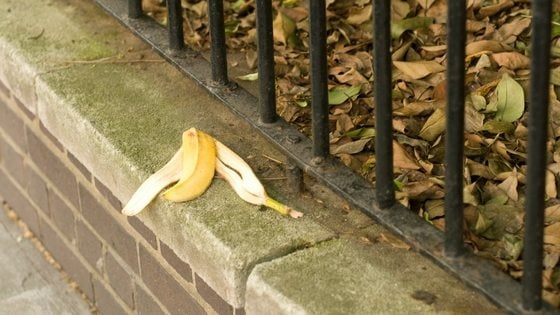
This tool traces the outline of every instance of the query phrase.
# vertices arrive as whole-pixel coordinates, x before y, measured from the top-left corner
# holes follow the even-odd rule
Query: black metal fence
[[[183,36],[183,20],[180,0],[167,0],[168,29],[164,30],[154,21],[143,14],[140,0],[95,0],[102,6],[186,74],[197,81],[236,113],[250,123],[289,157],[288,178],[294,188],[302,185],[302,170],[321,181],[361,210],[403,238],[468,284],[476,288],[505,310],[512,313],[536,312],[547,313],[556,311],[541,299],[543,255],[544,195],[547,128],[548,119],[551,21],[552,0],[532,0],[532,47],[529,108],[529,138],[524,249],[523,259],[524,269],[521,285],[485,260],[476,256],[463,245],[463,145],[464,141],[466,0],[448,1],[447,103],[445,145],[445,233],[440,232],[400,204],[396,204],[393,180],[391,70],[390,0],[374,0],[374,24],[375,114],[376,188],[331,157],[329,151],[326,30],[325,0],[310,0],[310,51],[311,69],[312,139],[308,139],[295,128],[278,117],[276,110],[272,9],[270,0],[256,0],[257,22],[259,97],[255,97],[229,83],[228,73],[222,0],[208,0],[211,39],[211,60],[210,65],[197,53],[185,46]]]

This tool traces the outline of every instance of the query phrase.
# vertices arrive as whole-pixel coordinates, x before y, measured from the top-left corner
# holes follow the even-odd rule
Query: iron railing
[[[376,159],[376,188],[329,155],[326,25],[325,0],[310,0],[310,41],[312,112],[312,139],[308,139],[294,127],[278,117],[276,110],[272,9],[270,0],[256,0],[257,23],[259,98],[255,97],[228,80],[223,7],[223,0],[208,0],[211,41],[210,64],[196,52],[185,46],[183,36],[183,21],[180,0],[167,0],[168,22],[167,31],[142,13],[141,0],[95,0],[104,8],[184,73],[198,82],[239,116],[246,120],[289,158],[287,175],[292,187],[302,187],[302,170],[319,180],[368,215],[391,230],[471,286],[483,293],[492,301],[509,313],[524,313],[528,311],[555,314],[556,310],[541,299],[543,254],[544,188],[547,129],[549,95],[551,0],[532,0],[532,48],[529,109],[529,138],[524,249],[523,257],[524,267],[523,278],[520,284],[485,260],[476,256],[463,245],[463,150],[464,130],[466,6],[465,0],[448,1],[447,104],[447,128],[445,136],[446,165],[445,180],[445,233],[440,232],[409,210],[395,202],[393,180],[391,71],[390,0],[374,0],[374,79],[376,131],[375,143]]]

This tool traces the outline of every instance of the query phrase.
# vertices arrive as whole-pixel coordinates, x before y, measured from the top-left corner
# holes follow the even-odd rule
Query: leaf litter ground
[[[466,87],[464,192],[466,239],[475,252],[493,261],[503,270],[519,280],[524,269],[522,260],[527,143],[527,108],[531,14],[529,0],[469,0],[467,6]],[[395,180],[398,200],[436,227],[443,229],[445,222],[443,207],[445,106],[446,24],[447,3],[443,0],[392,0],[391,21],[393,76],[393,140]],[[327,40],[328,48],[330,149],[343,163],[374,183],[376,162],[373,141],[375,135],[372,54],[372,6],[370,0],[327,0]],[[279,115],[310,135],[309,28],[308,2],[296,0],[274,0],[273,5],[277,103]],[[553,10],[550,124],[546,127],[549,134],[546,171],[545,248],[543,297],[553,305],[560,306],[560,199],[558,195],[560,180],[560,10],[560,1],[555,1]],[[257,81],[256,13],[254,0],[224,1],[228,52],[243,56],[230,62],[230,69],[243,69],[239,81]],[[204,52],[209,50],[209,32],[206,1],[182,0],[185,40],[189,46]],[[165,0],[142,0],[145,11],[162,24],[166,24]]]

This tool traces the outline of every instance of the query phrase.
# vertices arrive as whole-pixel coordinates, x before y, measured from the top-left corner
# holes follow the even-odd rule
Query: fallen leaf
[[[240,76],[237,77],[237,79],[245,81],[254,81],[258,80],[258,72],[254,73],[252,73]]]
[[[329,105],[339,105],[343,103],[350,98],[352,98],[358,95],[359,95],[361,88],[358,84],[357,86],[354,86],[343,88],[334,89],[328,92],[328,101]]]
[[[481,17],[485,17],[492,16],[506,9],[511,8],[514,4],[514,2],[510,0],[505,0],[507,1],[501,1],[496,4],[493,4],[481,7],[481,8],[478,13]]]
[[[445,70],[445,67],[435,61],[393,61],[394,66],[412,79],[415,80],[423,78],[431,74],[441,72]]]
[[[346,20],[349,24],[358,25],[362,24],[370,20],[371,20],[372,9],[372,5],[367,5],[362,8],[355,10],[351,12]]]
[[[522,116],[525,107],[524,92],[520,84],[508,75],[504,74],[496,89],[497,99],[497,111],[495,117],[498,120],[508,122],[514,122]]]
[[[556,222],[560,222],[560,204],[557,204],[552,206],[545,208],[545,222],[548,224]]]
[[[510,176],[505,179],[502,183],[498,185],[498,189],[499,188],[506,193],[509,198],[514,201],[518,201],[518,197],[517,186],[518,185],[517,172],[513,171]]]
[[[437,108],[443,108],[445,105],[445,101],[441,100],[436,101],[427,101],[408,103],[401,107],[394,110],[392,114],[399,116],[411,116],[424,115],[433,112]]]
[[[510,47],[498,41],[494,40],[481,40],[479,41],[475,41],[470,43],[466,45],[466,55],[468,56],[476,54],[482,52],[494,52],[492,53],[507,51],[512,49]]]
[[[394,39],[399,39],[402,34],[406,31],[411,30],[416,30],[422,28],[428,27],[430,25],[434,22],[434,18],[428,17],[417,16],[401,20],[391,24],[391,37]]]
[[[528,57],[517,52],[502,52],[500,53],[493,53],[492,57],[496,63],[500,66],[505,67],[512,70],[523,69],[528,69],[530,60]]]
[[[550,170],[546,170],[545,181],[545,188],[546,196],[549,198],[555,198],[557,197],[557,193],[556,180],[555,176]]]
[[[472,103],[466,103],[465,106],[465,130],[468,132],[475,133],[481,130],[482,129],[485,116],[481,113],[477,111],[477,110]]]
[[[344,154],[342,153],[349,154],[355,154],[361,152],[364,148],[367,143],[372,139],[368,138],[365,138],[367,139],[361,139],[343,144],[334,148],[331,150],[331,154]]]
[[[443,109],[437,108],[427,120],[420,131],[419,136],[424,139],[428,141],[432,141],[434,140],[445,131],[446,120],[445,117],[445,113]]]
[[[557,222],[545,227],[544,230],[544,243],[547,244],[560,245],[560,222]]]
[[[415,161],[407,152],[397,141],[393,140],[393,167],[401,169],[413,169],[415,170],[420,168]]]
[[[385,242],[389,244],[395,248],[408,250],[412,247],[405,242],[392,235],[384,233],[380,233],[380,239]]]
[[[490,120],[489,120],[482,126],[481,130],[487,131],[491,133],[498,134],[503,133],[507,134],[511,134],[514,130],[514,127],[512,123],[504,121]]]
[[[370,138],[375,137],[376,133],[374,128],[360,128],[353,130],[346,133],[345,135],[354,139],[359,139]]]

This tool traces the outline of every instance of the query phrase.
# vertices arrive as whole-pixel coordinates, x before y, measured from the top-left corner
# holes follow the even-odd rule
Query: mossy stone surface
[[[449,277],[446,273],[426,259],[411,251],[395,248],[384,242],[375,243],[345,239],[338,239],[325,242],[304,251],[299,251],[277,260],[261,264],[255,268],[248,280],[246,314],[263,314],[274,305],[272,314],[429,314],[501,314],[488,302],[479,298],[457,280]]]
[[[162,60],[110,18],[99,13],[99,9],[90,5],[74,7],[57,2],[44,11],[31,0],[16,3],[10,2],[11,12],[8,19],[17,11],[32,6],[32,12],[26,12],[31,20],[36,9],[38,18],[46,17],[53,11],[51,18],[57,21],[39,26],[28,21],[18,23],[10,29],[0,32],[0,40],[11,43],[37,71],[35,87],[39,117],[44,125],[101,181],[125,203],[141,182],[165,163],[180,146],[182,132],[191,127],[199,128],[240,150],[256,155],[266,152],[272,157],[278,153],[259,136],[246,137],[254,132],[205,91]],[[158,199],[138,217],[148,226],[201,276],[214,290],[235,307],[243,307],[246,280],[253,267],[259,262],[273,259],[333,237],[334,233],[310,219],[294,220],[270,211],[264,211],[241,200],[224,181],[216,179],[210,189],[195,201],[184,204],[174,204]],[[43,36],[27,43],[25,38],[37,28],[44,29]],[[129,52],[131,46],[144,55]],[[98,24],[90,23],[92,18],[98,19]],[[255,153],[254,146],[261,149]]]

